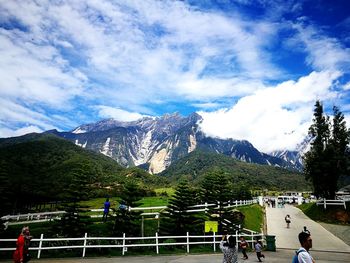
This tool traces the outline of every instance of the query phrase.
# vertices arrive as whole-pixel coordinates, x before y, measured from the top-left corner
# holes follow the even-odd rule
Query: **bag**
[[[294,257],[293,255],[292,263],[299,263],[298,256],[300,252],[306,252],[304,251],[306,250],[300,249],[296,251]]]

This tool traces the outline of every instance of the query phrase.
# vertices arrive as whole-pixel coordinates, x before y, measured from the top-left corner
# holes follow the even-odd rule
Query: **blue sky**
[[[229,138],[250,140],[259,150],[266,152],[287,149],[292,150],[304,139],[312,119],[313,106],[316,99],[321,100],[327,110],[337,104],[350,123],[350,4],[348,0],[318,1],[259,0],[177,1],[106,1],[102,0],[70,1],[59,0],[45,1],[0,1],[0,137],[16,136],[31,132],[39,132],[51,129],[70,130],[81,124],[94,122],[108,117],[126,121],[138,119],[143,116],[160,116],[166,113],[178,112],[185,116],[192,112],[199,112],[204,118],[201,128],[208,135]]]

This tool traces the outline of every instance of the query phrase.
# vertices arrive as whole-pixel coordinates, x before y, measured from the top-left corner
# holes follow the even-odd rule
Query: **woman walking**
[[[16,250],[15,250],[13,255],[13,259],[15,263],[25,263],[29,261],[30,259],[29,250],[29,244],[32,237],[30,234],[29,227],[27,226],[25,227],[23,227],[21,233],[17,239],[16,244]]]
[[[223,263],[238,263],[238,258],[236,246],[236,240],[234,236],[228,235],[224,235],[222,240],[220,243],[220,248],[223,253]]]

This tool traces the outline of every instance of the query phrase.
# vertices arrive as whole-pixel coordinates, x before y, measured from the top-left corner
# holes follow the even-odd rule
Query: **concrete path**
[[[134,257],[136,256],[113,257],[107,258],[105,257],[89,258],[49,259],[31,260],[30,263],[126,263],[124,262],[131,263],[222,263],[222,254],[216,254],[194,255],[188,255],[159,256],[142,256]],[[346,253],[320,252],[314,251],[312,254],[317,263],[350,263],[350,254]],[[270,252],[268,251],[264,252],[265,257],[264,262],[275,263],[288,263],[292,261],[294,250],[282,250],[280,249],[276,252]],[[253,263],[258,262],[254,252],[248,253],[249,259],[245,260],[241,259],[241,253],[239,253],[239,263]],[[11,263],[12,261],[0,261],[2,263]]]
[[[300,210],[291,205],[287,205],[283,208],[272,208],[268,207],[266,208],[267,228],[267,234],[276,236],[276,248],[284,248],[295,249],[301,246],[298,241],[298,235],[302,230],[305,225],[310,232],[313,240],[313,246],[312,251],[318,250],[321,251],[350,252],[350,247],[337,237],[328,231],[318,223],[310,219]],[[290,228],[287,228],[284,218],[288,213],[291,217],[291,221]]]

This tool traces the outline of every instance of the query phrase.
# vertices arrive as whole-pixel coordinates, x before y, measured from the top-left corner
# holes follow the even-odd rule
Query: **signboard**
[[[205,221],[205,232],[218,232],[218,222],[216,221]]]

